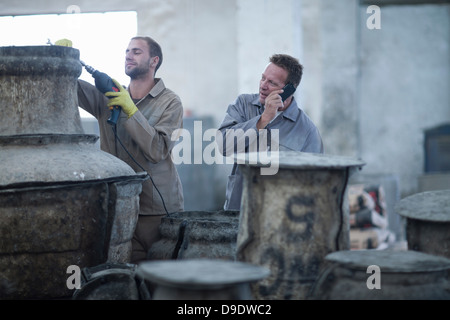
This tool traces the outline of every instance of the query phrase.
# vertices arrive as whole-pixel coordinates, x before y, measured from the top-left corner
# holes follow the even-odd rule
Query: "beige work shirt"
[[[171,138],[173,132],[183,126],[183,108],[180,98],[172,91],[166,88],[162,79],[155,79],[156,84],[144,98],[135,103],[139,110],[130,118],[122,111],[117,122],[117,135],[134,159],[149,173],[162,196],[169,213],[184,211],[184,202],[182,184],[175,166],[172,160],[171,153],[175,143]],[[100,133],[100,146],[102,150],[111,154],[124,161],[137,172],[142,172],[141,168],[134,162],[116,139],[114,133],[112,125],[108,124],[107,120],[110,116],[111,112],[107,106],[108,98],[87,81],[78,80],[78,96],[79,106],[91,114],[98,120]],[[166,213],[161,198],[149,178],[143,184],[143,190],[140,196],[140,215],[162,215]]]

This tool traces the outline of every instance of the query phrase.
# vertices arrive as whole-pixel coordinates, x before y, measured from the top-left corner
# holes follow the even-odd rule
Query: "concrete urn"
[[[98,136],[83,134],[77,101],[77,79],[81,72],[78,49],[53,46],[25,47],[0,47],[0,107],[2,114],[0,123],[0,299],[41,299],[64,298],[72,295],[76,279],[71,280],[72,270],[81,269],[107,262],[128,262],[131,254],[131,240],[135,227],[139,210],[139,197],[146,174],[136,172],[124,162],[98,149],[95,145]]]

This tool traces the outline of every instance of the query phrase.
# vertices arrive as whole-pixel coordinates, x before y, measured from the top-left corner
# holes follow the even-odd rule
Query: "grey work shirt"
[[[121,112],[116,128],[118,137],[136,161],[149,173],[162,196],[167,209],[169,213],[184,211],[184,201],[181,181],[171,157],[171,153],[175,143],[171,138],[173,132],[182,127],[183,115],[183,108],[179,97],[173,92],[165,87],[162,79],[155,79],[156,84],[146,96],[138,102],[135,102],[138,110],[130,119],[125,113]],[[78,96],[79,106],[94,116],[98,120],[100,133],[100,146],[102,150],[111,154],[124,161],[137,172],[142,172],[141,168],[132,160],[116,139],[111,125],[106,122],[111,113],[107,106],[108,98],[98,91],[94,86],[82,80],[78,80]],[[140,198],[140,215],[161,215],[166,214],[161,198],[149,178],[143,184],[143,188]]]
[[[306,113],[298,107],[296,100],[293,98],[290,106],[264,128],[269,132],[274,129],[279,129],[279,151],[296,151],[316,153],[323,153],[323,143],[318,129]],[[220,151],[225,155],[229,155],[232,150],[226,147],[226,142],[227,130],[231,130],[242,129],[245,133],[248,130],[254,130],[258,132],[256,125],[263,113],[264,109],[259,100],[259,94],[243,94],[237,97],[235,102],[229,105],[224,119],[219,128],[223,139],[223,145]],[[231,174],[228,178],[226,193],[225,210],[240,210],[242,191],[242,175],[235,163]],[[248,151],[252,141],[247,140],[245,144],[246,152]]]

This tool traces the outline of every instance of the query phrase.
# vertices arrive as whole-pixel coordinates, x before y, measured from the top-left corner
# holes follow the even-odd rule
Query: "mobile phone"
[[[289,83],[283,88],[284,92],[280,94],[281,97],[283,102],[294,93],[296,89],[293,85],[294,84]]]

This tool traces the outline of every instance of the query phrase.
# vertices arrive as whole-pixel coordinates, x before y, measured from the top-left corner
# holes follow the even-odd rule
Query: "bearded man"
[[[165,87],[163,80],[154,76],[161,65],[163,58],[161,47],[156,41],[149,37],[134,37],[130,41],[126,50],[125,65],[125,72],[130,78],[130,83],[126,89],[114,80],[120,91],[103,94],[92,85],[82,80],[78,80],[78,94],[79,106],[91,114],[98,120],[100,132],[100,146],[102,150],[111,154],[124,161],[137,172],[146,171],[151,178],[143,182],[143,188],[140,198],[140,212],[132,243],[132,250],[131,263],[137,263],[147,259],[148,251],[153,243],[160,239],[159,227],[162,217],[169,213],[184,211],[184,202],[182,186],[177,170],[172,160],[171,153],[175,143],[171,138],[173,132],[181,128],[183,123],[183,108],[180,98],[172,91]],[[111,114],[110,108],[114,106],[120,106],[122,111],[116,124],[111,126],[107,121]]]

